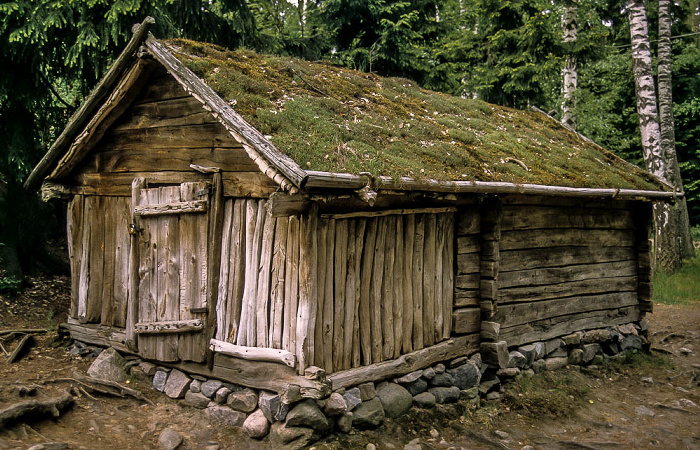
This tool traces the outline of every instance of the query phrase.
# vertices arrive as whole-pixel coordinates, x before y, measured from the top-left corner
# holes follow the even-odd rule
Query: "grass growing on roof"
[[[385,78],[323,63],[312,63],[293,58],[261,55],[243,50],[232,52],[216,46],[183,40],[167,41],[177,57],[207,83],[247,121],[269,138],[278,149],[292,158],[304,169],[348,173],[370,172],[374,175],[407,176],[419,179],[499,181],[580,187],[608,187],[659,190],[659,186],[643,171],[625,163],[610,153],[586,142],[542,114],[491,105],[479,100],[460,98],[421,89],[412,81],[399,78]]]

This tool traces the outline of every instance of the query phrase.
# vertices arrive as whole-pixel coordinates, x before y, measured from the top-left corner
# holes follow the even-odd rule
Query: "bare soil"
[[[689,305],[656,305],[655,313],[649,316],[652,351],[650,355],[608,363],[601,367],[567,375],[553,375],[568,383],[576,383],[577,396],[562,395],[561,389],[508,391],[505,402],[480,405],[478,410],[466,403],[436,407],[431,410],[413,410],[398,420],[389,420],[378,430],[331,435],[315,445],[318,449],[364,448],[370,442],[380,449],[402,449],[408,443],[417,439],[424,449],[454,448],[521,449],[528,444],[537,449],[604,449],[613,448],[700,449],[700,308],[700,302]],[[239,449],[274,448],[267,439],[253,442],[236,429],[224,429],[210,422],[202,412],[156,392],[146,380],[131,379],[128,386],[142,392],[154,405],[134,399],[76,393],[75,402],[57,418],[36,416],[29,422],[15,423],[0,429],[0,449],[25,449],[40,443],[66,443],[66,448],[112,450],[158,448],[158,436],[165,428],[172,428],[184,437],[183,449]],[[9,364],[3,351],[11,352],[19,340],[0,341],[5,349],[0,348],[0,410],[23,401],[52,398],[71,388],[71,383],[58,380],[83,376],[93,359],[69,354],[70,341],[56,334],[57,325],[65,319],[69,301],[69,281],[64,277],[38,277],[30,280],[31,286],[15,298],[0,293],[0,331],[27,328],[48,328],[48,333],[36,335],[36,345],[17,363]],[[34,397],[20,396],[19,386],[35,387],[38,393]],[[540,398],[548,394],[565,404],[541,402]]]

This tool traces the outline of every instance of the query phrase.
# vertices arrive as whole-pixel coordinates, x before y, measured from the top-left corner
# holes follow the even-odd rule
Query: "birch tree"
[[[678,190],[684,190],[675,146],[675,127],[673,114],[671,57],[671,31],[672,21],[670,11],[670,0],[659,0],[658,78],[659,117],[661,144],[661,150],[666,162],[666,179]],[[690,227],[686,200],[684,198],[673,205],[668,206],[669,227],[674,230],[659,238],[672,237],[670,241],[662,243],[664,247],[674,245],[675,233],[679,239],[680,251],[680,257],[690,257],[694,255],[694,249],[690,232]]]
[[[567,53],[562,70],[562,93],[563,97],[562,106],[562,116],[561,123],[573,129],[576,129],[575,105],[575,98],[578,78],[577,65],[577,58],[573,51],[574,45],[577,39],[577,17],[578,11],[577,4],[577,0],[566,0],[562,14],[561,21],[564,47]]]

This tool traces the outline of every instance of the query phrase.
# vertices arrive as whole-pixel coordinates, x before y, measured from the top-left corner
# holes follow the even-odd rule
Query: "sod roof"
[[[651,175],[569,130],[542,113],[518,110],[421,89],[415,82],[401,78],[386,78],[325,63],[303,61],[297,58],[263,55],[247,50],[230,51],[214,45],[178,39],[164,42],[176,56],[225,100],[247,121],[261,132],[283,153],[295,160],[303,169],[356,174],[369,171],[373,176],[410,177],[417,179],[499,181],[575,187],[663,190],[662,185]]]

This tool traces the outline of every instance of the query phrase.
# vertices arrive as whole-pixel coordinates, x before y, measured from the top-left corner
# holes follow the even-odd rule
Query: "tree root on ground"
[[[60,413],[74,402],[73,396],[66,390],[63,394],[58,397],[42,400],[32,400],[20,402],[10,406],[0,411],[0,429],[4,428],[7,424],[28,419],[33,419],[39,416],[49,415],[55,418],[59,417]]]
[[[141,401],[143,401],[153,406],[154,404],[139,391],[122,385],[112,381],[89,377],[78,377],[74,378],[59,378],[44,381],[43,383],[69,383],[78,385],[78,387],[93,393],[110,396],[115,396],[123,398],[129,396]]]

